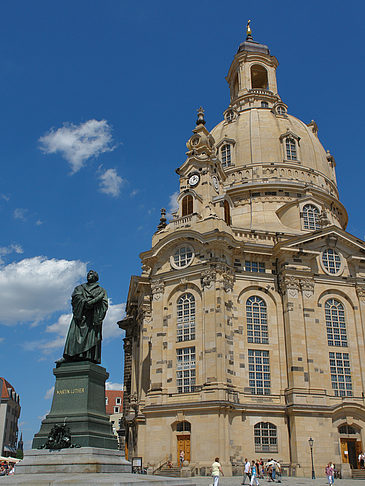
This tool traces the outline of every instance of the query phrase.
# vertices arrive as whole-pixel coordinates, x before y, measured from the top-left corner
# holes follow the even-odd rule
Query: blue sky
[[[20,395],[22,409],[20,425],[27,447],[51,404],[54,360],[61,357],[65,333],[70,319],[70,296],[74,286],[84,280],[87,269],[96,268],[112,302],[104,327],[103,364],[110,373],[110,384],[122,383],[122,334],[115,322],[122,317],[131,274],[140,274],[139,253],[150,248],[151,238],[159,221],[161,207],[169,208],[172,196],[179,186],[175,170],[185,159],[185,143],[194,127],[197,107],[205,107],[207,126],[210,130],[220,121],[230,99],[225,77],[238,46],[244,39],[246,21],[251,18],[254,39],[267,44],[280,63],[277,73],[279,92],[290,113],[309,123],[313,118],[318,123],[320,140],[336,159],[340,196],[349,213],[348,231],[363,239],[365,232],[363,213],[364,137],[363,93],[364,67],[363,27],[364,7],[361,2],[350,1],[262,2],[201,0],[197,2],[94,0],[65,0],[61,2],[14,0],[0,4],[0,209],[1,227],[0,252],[0,374],[12,384]]]

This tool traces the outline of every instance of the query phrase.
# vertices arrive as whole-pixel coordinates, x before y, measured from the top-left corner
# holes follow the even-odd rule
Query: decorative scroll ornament
[[[203,289],[207,289],[211,288],[212,283],[216,280],[216,273],[214,269],[210,268],[209,269],[203,270],[201,274],[201,284],[203,288]]]
[[[158,300],[162,297],[164,290],[165,285],[163,281],[159,279],[155,279],[157,280],[152,281],[151,286],[151,291],[153,296],[153,300],[157,301]]]
[[[363,286],[357,286],[356,289],[359,300],[363,303],[365,303],[365,287]]]
[[[221,282],[222,280],[224,290],[228,293],[232,291],[233,289],[234,284],[235,280],[234,272],[228,265],[219,263],[216,266],[216,270],[217,272],[220,276]]]
[[[297,298],[299,294],[300,286],[300,282],[298,278],[293,276],[281,276],[280,279],[280,287],[283,294],[287,293],[289,297],[293,298]]]
[[[300,284],[303,294],[306,298],[310,298],[314,293],[314,281],[311,279],[302,279],[300,282]]]

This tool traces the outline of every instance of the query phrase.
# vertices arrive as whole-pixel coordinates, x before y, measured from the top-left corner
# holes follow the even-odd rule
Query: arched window
[[[297,150],[296,143],[295,139],[291,137],[287,137],[285,141],[286,143],[286,159],[289,160],[297,160]]]
[[[262,101],[261,103],[261,107],[264,108],[268,108],[269,106],[268,102]]]
[[[303,208],[303,225],[304,229],[312,230],[316,230],[320,229],[320,225],[319,220],[320,213],[319,209],[315,206],[311,204],[306,204]]]
[[[267,90],[268,88],[268,77],[266,69],[263,66],[259,65],[253,65],[251,68],[251,84],[253,89],[257,88],[258,89],[262,89]]]
[[[354,435],[358,433],[356,429],[355,431],[355,428],[349,425],[345,424],[338,428],[338,432],[341,434],[352,435]]]
[[[231,146],[228,144],[224,144],[221,149],[221,155],[222,165],[223,167],[227,167],[231,165],[232,160],[231,159]]]
[[[262,422],[255,424],[254,429],[255,452],[278,452],[277,435],[277,427],[273,424],[269,422]]]
[[[325,304],[325,316],[327,332],[328,345],[331,346],[347,347],[348,346],[346,329],[345,316],[343,304],[339,301],[335,299],[328,299]]]
[[[187,195],[183,198],[182,203],[182,215],[183,217],[189,215],[193,213],[193,198],[191,195]]]
[[[181,421],[183,422],[178,422],[176,428],[177,432],[191,432],[191,426],[190,422],[186,421]]]
[[[224,203],[224,219],[227,225],[229,225],[231,224],[230,211],[230,207],[228,201],[225,200]]]
[[[195,300],[194,296],[190,293],[185,293],[178,299],[177,306],[177,341],[179,342],[191,340],[195,339]]]
[[[267,316],[267,311],[266,304],[264,300],[257,296],[253,296],[248,298],[246,304],[247,335],[249,343],[265,344],[269,343],[268,335]]]

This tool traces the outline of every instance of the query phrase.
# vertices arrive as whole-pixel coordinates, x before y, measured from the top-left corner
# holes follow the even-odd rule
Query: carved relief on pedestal
[[[165,285],[163,281],[160,279],[156,279],[151,282],[151,291],[153,296],[153,300],[157,301],[162,297],[164,290]]]
[[[300,284],[302,291],[304,297],[309,298],[313,296],[314,292],[314,282],[312,279],[308,278],[304,279],[301,279]]]
[[[281,276],[280,279],[280,287],[281,291],[283,294],[287,293],[289,298],[298,298],[300,287],[300,282],[299,278],[292,276]]]

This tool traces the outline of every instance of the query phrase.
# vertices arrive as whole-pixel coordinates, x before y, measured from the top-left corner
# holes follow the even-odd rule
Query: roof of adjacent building
[[[105,393],[106,398],[108,398],[108,402],[106,404],[106,412],[108,415],[115,414],[114,409],[115,405],[120,407],[120,411],[122,411],[123,395],[123,391],[121,390],[106,390]],[[116,403],[116,398],[120,398],[120,403]]]
[[[5,378],[1,377],[0,378],[1,394],[1,398],[10,398],[9,392],[8,390],[9,388],[13,390],[15,393],[15,389],[14,388]]]

